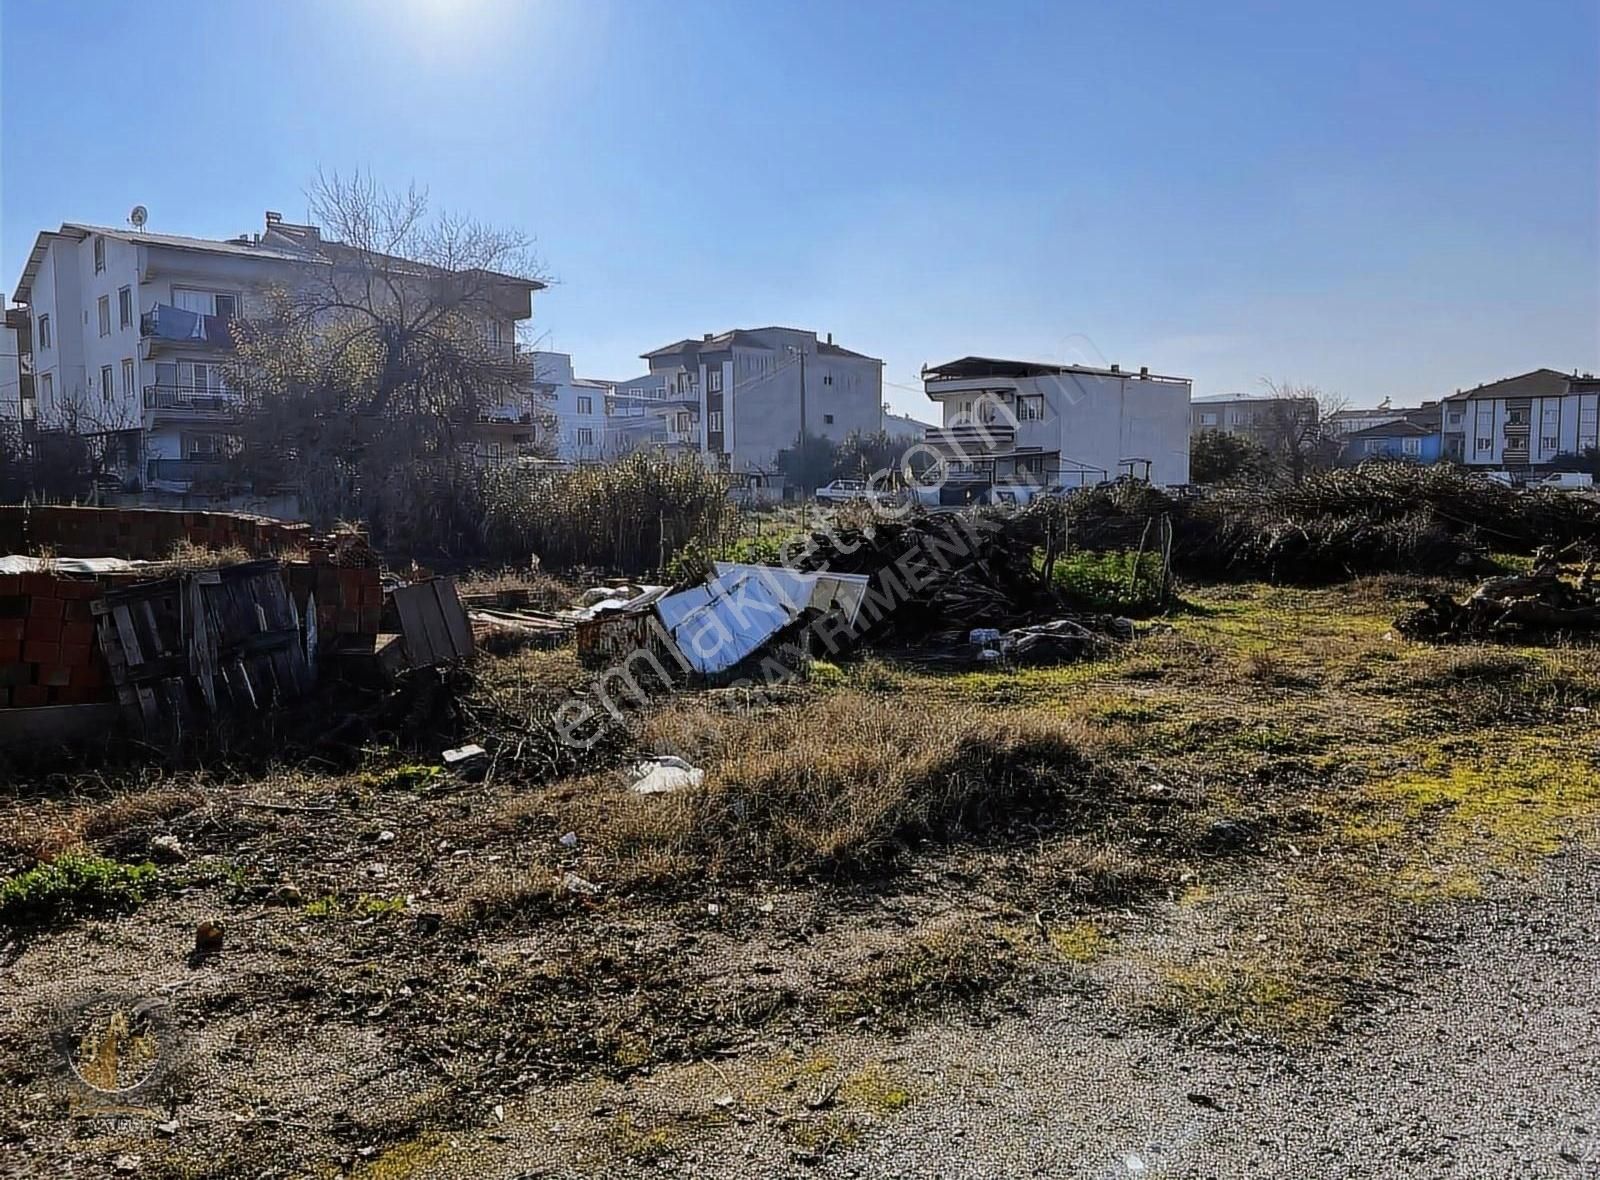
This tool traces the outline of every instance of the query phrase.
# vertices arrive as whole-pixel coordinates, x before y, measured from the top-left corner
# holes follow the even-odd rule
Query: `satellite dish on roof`
[[[136,229],[142,229],[146,223],[148,216],[148,211],[144,205],[135,205],[131,210],[128,216],[129,223]]]

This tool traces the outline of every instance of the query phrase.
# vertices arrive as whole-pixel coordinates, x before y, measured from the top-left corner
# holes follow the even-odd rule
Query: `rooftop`
[[[1547,368],[1541,368],[1518,375],[1501,379],[1469,389],[1459,390],[1443,399],[1449,401],[1484,399],[1564,396],[1569,390],[1569,382],[1583,380],[1575,371],[1570,374]]]
[[[1009,378],[1020,378],[1071,373],[1164,381],[1185,381],[1189,379],[1150,373],[1146,370],[1136,371],[1125,370],[1118,367],[1106,368],[1045,362],[1023,361],[974,356],[968,356],[936,366],[925,366],[922,371],[923,381],[943,379],[966,379],[990,377]]]

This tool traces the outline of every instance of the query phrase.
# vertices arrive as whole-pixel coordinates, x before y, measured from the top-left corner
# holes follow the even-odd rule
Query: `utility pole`
[[[803,444],[807,432],[806,379],[805,354],[803,344],[799,348],[800,392],[799,404],[800,416],[800,436]]]

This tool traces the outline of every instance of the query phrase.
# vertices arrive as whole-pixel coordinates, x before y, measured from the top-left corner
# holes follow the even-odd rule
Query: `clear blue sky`
[[[586,375],[619,379],[644,371],[637,354],[684,335],[773,322],[834,332],[837,342],[885,358],[889,400],[926,417],[917,368],[966,353],[1103,362],[1193,376],[1198,394],[1254,387],[1263,375],[1310,382],[1359,402],[1421,398],[1537,366],[1600,368],[1600,3],[1127,4],[518,2],[514,0],[351,0],[116,4],[7,0],[0,10],[0,277],[9,294],[36,231],[69,219],[121,224],[134,202],[149,206],[152,230],[220,236],[259,229],[264,208],[300,213],[315,169],[367,168],[388,184],[423,183],[438,204],[532,232],[557,285],[536,299],[536,327]]]

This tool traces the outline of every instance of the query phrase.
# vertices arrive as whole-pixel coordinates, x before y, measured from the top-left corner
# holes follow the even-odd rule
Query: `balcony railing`
[[[142,337],[148,340],[230,349],[234,347],[230,317],[203,314],[165,304],[158,304],[149,312],[143,313],[140,318],[140,332]]]
[[[171,411],[177,414],[210,418],[226,417],[237,410],[237,402],[232,394],[224,390],[158,384],[145,386],[143,390],[143,405],[146,410]]]
[[[926,431],[924,442],[941,453],[956,455],[991,456],[1009,453],[1015,450],[1015,428],[1008,423],[968,423],[932,428]]]
[[[221,482],[229,477],[230,465],[224,460],[209,458],[190,458],[186,459],[152,459],[147,462],[147,478],[152,481],[183,482]]]

